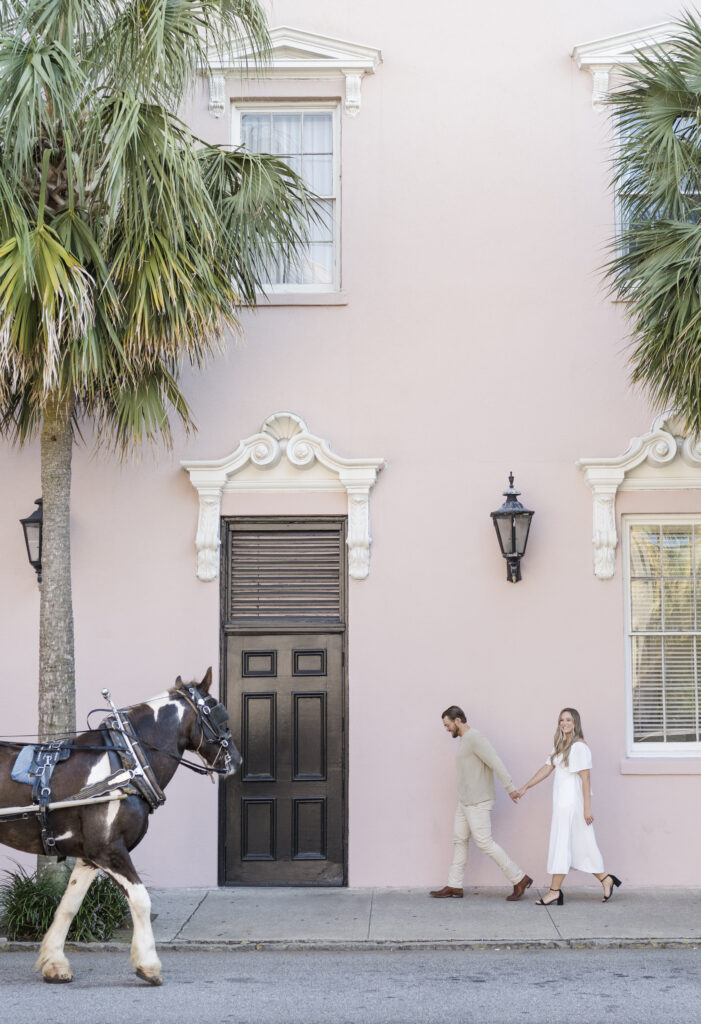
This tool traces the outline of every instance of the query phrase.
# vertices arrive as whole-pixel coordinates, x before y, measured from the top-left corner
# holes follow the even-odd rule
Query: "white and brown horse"
[[[49,811],[50,826],[57,856],[77,858],[70,880],[50,927],[42,941],[37,965],[47,982],[69,982],[74,978],[63,949],[69,927],[96,873],[101,869],[121,887],[127,898],[133,922],[131,961],[139,977],[156,986],[162,983],[161,966],[156,951],[150,917],[150,898],[132,863],[130,852],[146,834],[151,807],[145,798],[129,790],[124,798]],[[209,771],[226,776],[234,773],[242,761],[229,732],[225,708],[210,696],[211,668],[200,683],[183,683],[179,676],[174,687],[160,696],[121,711],[148,761],[147,769],[158,788],[165,788],[188,750],[198,754]],[[51,780],[51,804],[74,798],[83,788],[92,787],[114,774],[114,756],[107,752],[105,734],[97,730],[80,734],[72,740],[70,758],[56,764]],[[11,771],[22,746],[4,742],[0,744],[0,842],[23,852],[43,854],[40,821],[35,813],[3,822],[1,809],[31,804],[31,785],[12,780]]]

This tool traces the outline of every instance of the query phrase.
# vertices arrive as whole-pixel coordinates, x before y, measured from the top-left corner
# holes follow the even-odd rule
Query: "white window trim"
[[[606,580],[614,577],[618,539],[616,528],[616,496],[618,491],[701,490],[701,443],[697,438],[685,434],[674,411],[668,410],[655,419],[649,432],[641,436],[632,438],[627,450],[623,454],[611,457],[579,459],[576,464],[582,471],[593,493],[593,520],[594,572],[598,579]]]
[[[630,530],[632,526],[652,523],[663,525],[701,525],[701,515],[687,514],[623,514],[622,519],[622,551],[624,567],[623,576],[624,598],[626,726],[626,743],[627,759],[668,759],[699,758],[699,770],[701,770],[701,741],[693,743],[634,743],[631,645],[632,611],[630,587],[631,578],[630,565]]]
[[[345,80],[344,109],[351,118],[357,115],[361,106],[361,87],[363,77],[374,73],[383,58],[379,48],[306,31],[289,26],[278,26],[269,31],[271,43],[268,64],[256,67],[253,53],[245,46],[223,58],[211,55],[208,67],[210,75],[210,115],[220,118],[225,112],[225,78],[227,72],[245,73],[251,68],[251,78],[313,80],[332,78]]]
[[[306,284],[269,284],[265,293],[260,293],[261,304],[265,305],[266,297],[281,296],[300,296],[336,294],[341,292],[341,185],[341,131],[339,102],[331,100],[308,100],[304,98],[288,100],[241,100],[231,103],[231,145],[235,148],[242,144],[241,115],[245,113],[299,113],[327,111],[332,113],[333,167],[333,180],[335,204],[334,215],[333,281],[327,284],[317,282]]]
[[[606,110],[611,77],[615,72],[635,65],[637,52],[647,53],[664,46],[680,31],[678,22],[670,21],[595,40],[574,46],[571,56],[579,68],[591,73],[593,81],[592,105],[597,109]]]

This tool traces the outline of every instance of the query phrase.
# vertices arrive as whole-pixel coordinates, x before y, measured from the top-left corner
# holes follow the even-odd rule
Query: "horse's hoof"
[[[149,973],[139,966],[136,970],[137,976],[148,983],[154,986],[160,986],[164,983],[161,975],[157,973]]]
[[[72,973],[65,975],[43,975],[43,980],[49,984],[63,984],[72,982],[74,977]]]

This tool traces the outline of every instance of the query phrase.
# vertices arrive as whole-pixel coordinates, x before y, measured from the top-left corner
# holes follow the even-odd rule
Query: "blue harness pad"
[[[16,759],[11,772],[11,779],[17,782],[30,784],[34,781],[31,772],[31,767],[34,761],[35,745],[27,745],[22,748]]]
[[[67,759],[72,751],[67,743],[54,743],[46,744],[25,745],[19,752],[11,772],[11,780],[36,786],[40,780],[47,786],[56,763]]]

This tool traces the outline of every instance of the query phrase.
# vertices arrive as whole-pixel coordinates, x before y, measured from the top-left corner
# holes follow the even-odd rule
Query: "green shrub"
[[[39,874],[29,874],[19,866],[15,872],[6,872],[7,880],[0,885],[0,915],[8,940],[41,940],[50,925],[57,907],[66,888],[69,874],[62,870],[52,870]],[[69,930],[68,941],[107,941],[124,921],[128,913],[128,906],[125,896],[116,884],[107,876],[99,875],[92,883]]]

